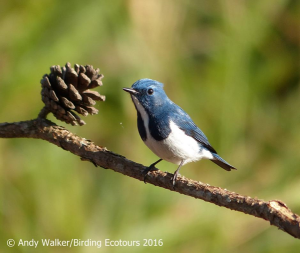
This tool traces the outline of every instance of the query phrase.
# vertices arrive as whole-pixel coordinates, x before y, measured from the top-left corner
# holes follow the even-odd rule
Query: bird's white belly
[[[140,113],[143,120],[146,133],[147,137],[145,143],[148,147],[153,152],[159,157],[165,160],[175,164],[179,164],[184,160],[184,164],[195,161],[197,161],[203,158],[208,159],[213,159],[211,152],[205,148],[201,148],[198,142],[193,138],[185,134],[185,132],[178,127],[173,121],[170,121],[169,126],[171,128],[171,132],[167,138],[161,141],[155,140],[151,135],[149,131],[149,118],[144,108],[134,96],[132,96],[134,102],[136,106],[136,108]]]
[[[175,125],[175,123],[171,121],[170,124],[171,132],[167,138],[161,141],[158,141],[151,137],[151,135],[147,132],[147,138],[145,144],[158,156],[164,160],[177,164],[178,164],[183,160],[184,164],[202,159],[202,158],[211,159],[213,158],[211,152],[204,148],[201,148],[199,144],[195,139],[191,137],[186,135],[179,127]]]

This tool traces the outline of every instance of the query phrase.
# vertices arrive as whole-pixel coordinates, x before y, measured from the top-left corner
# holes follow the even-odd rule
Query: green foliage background
[[[155,0],[101,1],[15,0],[0,2],[0,122],[11,122],[35,118],[42,107],[39,81],[52,65],[63,65],[67,62],[92,65],[102,70],[104,86],[97,89],[108,98],[105,103],[98,103],[99,114],[85,119],[88,125],[81,127],[67,126],[49,115],[51,120],[96,143],[137,162],[147,165],[158,159],[141,141],[136,128],[136,113],[129,96],[121,90],[141,78],[152,78],[165,83],[165,89],[170,98],[186,110],[206,134],[212,144],[225,159],[237,167],[237,171],[228,173],[207,160],[187,165],[180,171],[184,176],[250,196],[267,200],[281,199],[295,212],[300,214],[300,81],[300,1],[293,0],[221,1],[198,1],[186,0],[164,1]],[[44,238],[67,240],[73,238],[99,240],[140,240],[147,238],[164,240],[164,247],[80,247],[68,249],[61,247],[38,247],[37,252],[263,252],[299,252],[299,241],[271,226],[265,221],[155,187],[94,166],[55,146],[40,140],[24,139],[0,139],[0,252],[36,252],[30,247],[7,248],[6,239],[40,240]],[[163,161],[158,167],[162,170],[173,172],[177,166]]]

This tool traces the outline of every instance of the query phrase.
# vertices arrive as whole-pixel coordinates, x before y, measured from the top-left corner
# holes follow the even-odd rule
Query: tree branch
[[[286,232],[296,238],[300,239],[300,217],[292,212],[283,202],[277,200],[265,201],[245,196],[217,187],[212,186],[180,176],[177,178],[175,190],[171,183],[172,174],[157,170],[150,173],[147,178],[147,182],[154,185],[189,196],[209,202],[237,211],[257,217],[268,221],[273,225]],[[54,144],[78,156],[83,160],[92,162],[95,166],[99,166],[134,178],[143,181],[143,176],[141,172],[147,167],[129,160],[122,156],[112,152],[72,133],[63,127],[57,125],[50,121],[43,118],[47,111],[44,111],[39,118],[33,120],[13,123],[0,123],[0,138],[31,138],[42,139]]]

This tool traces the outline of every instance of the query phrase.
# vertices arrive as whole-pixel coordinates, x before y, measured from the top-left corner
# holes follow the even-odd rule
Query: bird
[[[146,78],[138,80],[129,88],[122,88],[131,95],[131,98],[137,112],[137,125],[140,136],[143,141],[150,150],[160,158],[160,159],[153,163],[143,171],[145,184],[147,174],[151,171],[157,170],[155,165],[164,160],[179,165],[174,173],[172,179],[172,185],[175,186],[176,181],[180,168],[185,164],[203,159],[208,159],[227,171],[236,170],[236,168],[231,165],[218,155],[217,151],[212,147],[204,133],[197,126],[186,112],[180,107],[169,99],[163,88],[163,84],[155,80]]]

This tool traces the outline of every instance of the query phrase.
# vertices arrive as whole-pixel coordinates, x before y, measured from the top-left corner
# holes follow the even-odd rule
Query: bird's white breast
[[[191,137],[186,135],[184,131],[182,130],[172,121],[169,122],[169,126],[165,127],[170,127],[171,131],[169,135],[166,139],[159,141],[155,140],[151,135],[149,131],[149,119],[148,115],[143,107],[136,98],[132,96],[137,109],[141,115],[143,121],[147,136],[145,143],[156,155],[164,160],[177,164],[179,164],[183,159],[184,164],[202,159],[202,158],[211,159],[213,158],[211,152],[204,148],[201,148],[199,144],[195,139]]]

